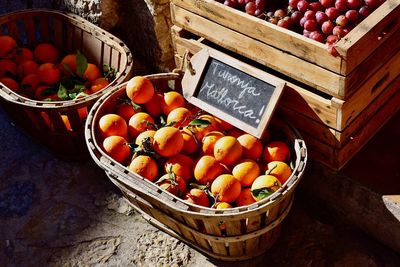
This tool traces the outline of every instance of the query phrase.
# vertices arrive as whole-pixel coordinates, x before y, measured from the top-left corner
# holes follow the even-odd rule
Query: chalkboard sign
[[[212,49],[204,49],[192,57],[191,63],[194,71],[186,71],[182,82],[183,92],[186,99],[193,104],[210,113],[255,136],[260,138],[266,128],[270,118],[281,95],[285,84],[279,79],[242,62]]]

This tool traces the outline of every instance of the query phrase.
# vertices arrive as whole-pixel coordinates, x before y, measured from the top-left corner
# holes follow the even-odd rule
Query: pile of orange
[[[109,83],[109,77],[104,73],[103,69],[92,63],[87,62],[85,56],[77,51],[77,54],[70,54],[63,56],[53,44],[49,43],[40,43],[31,48],[19,46],[15,40],[10,35],[2,35],[0,38],[0,82],[15,92],[23,96],[36,100],[69,100],[94,93],[106,87]],[[107,69],[108,73],[111,70]]]
[[[277,190],[288,180],[292,173],[290,165],[290,150],[287,144],[281,140],[270,140],[271,134],[263,141],[234,127],[217,117],[210,115],[187,103],[181,93],[162,88],[155,88],[150,80],[140,75],[129,80],[126,86],[126,97],[119,98],[113,112],[102,115],[97,124],[97,135],[102,142],[103,150],[116,161],[128,167],[128,169],[155,183],[165,190],[191,203],[211,208],[222,209],[248,205],[267,197]]]

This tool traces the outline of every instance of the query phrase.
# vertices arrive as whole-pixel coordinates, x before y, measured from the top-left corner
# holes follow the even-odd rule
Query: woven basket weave
[[[88,112],[91,106],[98,98],[106,93],[114,86],[127,80],[130,76],[133,63],[132,55],[128,47],[119,39],[84,19],[73,14],[50,10],[32,9],[7,14],[0,17],[0,34],[10,34],[20,46],[27,47],[31,49],[40,42],[50,42],[56,46],[61,55],[74,54],[79,50],[87,57],[88,61],[99,66],[107,64],[118,71],[117,77],[105,89],[83,98],[67,101],[38,101],[22,97],[0,83],[0,102],[2,106],[18,127],[24,130],[62,159],[71,160],[79,160],[88,158],[88,155],[83,135],[84,123],[80,114]],[[60,115],[67,115],[73,131],[67,129]]]
[[[268,197],[251,205],[223,210],[207,208],[185,202],[142,177],[130,171],[124,166],[111,159],[101,148],[101,140],[96,135],[98,122],[102,115],[109,113],[114,110],[118,100],[126,96],[125,83],[118,86],[109,93],[100,98],[93,106],[86,123],[85,135],[88,148],[93,159],[106,173],[109,178],[121,191],[133,207],[142,214],[144,218],[157,227],[197,249],[215,258],[229,261],[249,259],[261,254],[268,250],[275,242],[279,236],[281,223],[289,211],[293,200],[294,190],[303,174],[307,159],[307,152],[306,147],[298,132],[286,123],[276,119],[271,120],[271,127],[272,133],[278,133],[281,140],[291,144],[291,156],[295,164],[292,175],[280,189]],[[165,87],[165,85],[175,83],[175,89],[180,90],[180,75],[172,73],[170,74],[156,74],[147,76],[155,86]]]

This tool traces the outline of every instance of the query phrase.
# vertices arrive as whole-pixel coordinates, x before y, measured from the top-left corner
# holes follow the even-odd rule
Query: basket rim
[[[95,134],[96,126],[93,122],[97,118],[99,109],[103,106],[112,95],[120,93],[128,83],[126,82],[115,87],[96,101],[89,112],[85,125],[85,140],[92,158],[107,174],[112,176],[121,182],[122,184],[127,185],[157,201],[166,204],[165,202],[170,203],[169,208],[179,213],[191,214],[194,217],[210,217],[208,218],[219,217],[231,218],[239,219],[238,215],[242,216],[271,207],[279,203],[283,198],[294,190],[303,175],[308,158],[306,146],[299,133],[290,123],[281,121],[294,133],[296,137],[294,145],[299,148],[299,156],[296,160],[296,165],[289,179],[275,192],[266,198],[250,205],[219,210],[201,206],[187,202],[160,188],[153,183],[137,174],[132,172],[125,166],[115,161],[104,152],[98,144]],[[148,75],[144,76],[152,80],[153,79],[177,78],[181,75],[174,73],[161,73]],[[200,209],[201,211],[190,210],[190,206],[193,209]],[[142,187],[140,189],[139,182]]]
[[[0,97],[9,102],[33,108],[48,109],[54,109],[83,106],[96,100],[101,96],[105,94],[115,86],[125,80],[131,73],[133,66],[133,56],[128,46],[120,39],[114,35],[83,18],[70,12],[51,9],[39,8],[34,8],[32,9],[25,9],[12,12],[0,16],[0,25],[4,24],[3,20],[10,22],[13,16],[18,16],[40,12],[43,15],[51,16],[53,14],[64,17],[76,26],[82,29],[88,28],[91,35],[96,35],[104,37],[111,43],[113,47],[117,47],[125,53],[126,59],[125,69],[120,73],[117,76],[108,86],[97,92],[84,97],[72,100],[60,101],[44,101],[34,100],[20,95],[10,89],[2,83],[0,81]]]

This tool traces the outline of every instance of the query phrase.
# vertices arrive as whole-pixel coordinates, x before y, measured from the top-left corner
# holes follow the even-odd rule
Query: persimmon
[[[76,54],[69,54],[65,56],[64,56],[59,65],[60,69],[65,76],[69,76],[71,75],[70,71],[73,74],[76,74],[77,70],[77,59]]]
[[[15,78],[17,73],[17,66],[15,62],[9,59],[3,59],[1,60],[0,61],[0,77],[6,77]]]
[[[40,83],[39,78],[37,74],[30,74],[26,76],[25,76],[21,82],[20,84],[21,86],[21,90],[27,94],[29,96],[33,96],[36,90]]]
[[[148,156],[144,155],[140,155],[136,157],[135,157],[130,164],[129,163],[128,169],[134,172],[148,180],[153,182],[156,178],[158,175],[158,168],[157,164],[154,159]]]
[[[260,140],[257,138],[249,134],[244,134],[240,136],[237,139],[242,146],[243,150],[243,157],[255,160],[259,159],[263,151],[263,146]]]
[[[139,134],[147,130],[152,130],[154,127],[154,119],[148,114],[144,112],[139,112],[135,114],[129,119],[128,125],[129,133],[130,134],[132,138],[136,138]]]
[[[171,157],[179,154],[184,144],[184,141],[180,130],[174,127],[167,126],[157,130],[154,136],[153,147],[156,152],[160,155],[164,157]]]
[[[272,161],[268,163],[266,167],[266,174],[272,175],[276,177],[280,182],[282,184],[283,184],[288,180],[292,173],[292,171],[289,165],[284,162],[280,161]]]
[[[236,163],[242,156],[242,147],[240,143],[239,143],[237,139],[231,136],[224,136],[219,139],[215,144],[214,149],[214,156],[218,161],[230,166]]]
[[[43,100],[50,96],[50,95],[54,94],[54,88],[52,86],[46,85],[39,85],[36,89],[34,93],[34,99],[39,100]]]
[[[258,165],[257,162],[251,159],[244,159],[240,161],[239,161],[232,170],[232,175],[240,182],[242,186],[246,187],[251,185],[256,178],[260,175],[260,170]]]
[[[154,88],[152,82],[147,78],[143,76],[136,76],[132,78],[131,78],[126,85],[126,93],[129,98],[135,103],[139,104],[143,104],[151,100],[154,94]]]
[[[152,116],[153,117],[157,117],[161,115],[162,113],[161,102],[162,104],[163,99],[163,95],[158,93],[154,93],[153,97],[147,102],[143,105],[146,112]]]
[[[123,137],[127,140],[128,132],[128,127],[126,121],[120,116],[116,114],[104,114],[100,119],[98,123],[98,127],[99,133],[103,138],[105,138],[109,136],[119,136]]]
[[[210,203],[210,202],[209,198],[206,192],[200,189],[194,188],[188,191],[184,198],[184,199],[186,202],[194,204],[205,207],[209,207]]]
[[[117,114],[124,118],[127,122],[128,122],[131,117],[136,113],[135,109],[132,104],[124,102],[117,105]]]
[[[181,153],[188,154],[193,154],[197,152],[199,148],[198,140],[197,142],[194,134],[187,128],[183,128],[181,131],[184,142],[183,149],[182,147]]]
[[[171,172],[181,177],[186,181],[189,181],[193,176],[194,167],[194,163],[192,159],[191,158],[187,156],[182,154],[178,154],[178,155],[172,157],[167,160],[164,165],[164,168],[166,172]]]
[[[83,74],[83,78],[84,78],[90,82],[92,83],[93,82],[97,79],[102,77],[102,73],[98,66],[92,63],[88,63],[87,66],[87,67]]]
[[[186,104],[184,97],[179,93],[175,91],[172,91],[164,93],[163,101],[161,103],[161,107],[164,114],[167,115],[173,110],[180,107],[185,107],[185,102]]]
[[[92,82],[90,87],[90,91],[92,94],[97,92],[103,89],[109,85],[109,83],[107,79],[103,77],[99,77],[101,78],[98,78]]]
[[[201,184],[205,185],[214,181],[215,178],[220,175],[224,172],[224,169],[218,161],[212,156],[208,155],[204,155],[196,162],[194,170],[194,177],[199,184]]]
[[[290,157],[290,151],[288,147],[284,142],[280,141],[272,141],[266,145],[263,151],[262,157],[265,163],[268,163],[272,161],[285,161],[289,159]]]
[[[3,35],[1,36],[0,37],[0,58],[4,59],[8,59],[12,58],[16,55],[17,45],[17,44],[14,38],[8,35]]]
[[[103,140],[103,148],[107,155],[108,155],[115,160],[120,163],[124,163],[129,157],[131,153],[131,150],[128,143],[125,138],[124,138],[120,136],[109,136]]]
[[[34,60],[40,63],[52,63],[54,64],[58,62],[59,57],[59,53],[57,49],[53,44],[47,43],[41,43],[36,46],[33,51]]]
[[[216,197],[217,201],[230,203],[235,201],[240,194],[241,190],[241,186],[239,181],[231,175],[229,174],[223,174],[219,176],[212,182],[211,187],[211,193]]]
[[[33,60],[33,52],[29,49],[24,47],[22,48],[17,48],[16,53],[16,54],[13,58],[13,60],[17,65],[22,63],[25,61],[29,60]]]
[[[160,179],[156,183],[159,187],[167,191],[176,196],[181,197],[185,196],[187,189],[186,181],[182,177],[177,175],[173,173],[167,173],[160,177]]]
[[[276,191],[281,187],[281,183],[279,181],[275,176],[269,175],[262,175],[256,178],[251,186],[251,192],[254,199],[254,200],[258,201],[263,199],[267,197]]]
[[[17,70],[18,77],[21,79],[27,75],[32,74],[36,74],[39,68],[39,66],[35,61],[31,60],[27,60],[18,65]]]
[[[15,92],[18,92],[19,90],[19,85],[14,79],[6,77],[2,77],[1,79],[0,77],[0,82],[4,84],[6,87]]]
[[[59,82],[61,78],[61,74],[59,69],[55,64],[51,63],[45,63],[41,65],[40,65],[38,70],[37,73],[41,83],[47,84],[49,85],[53,85]]]

